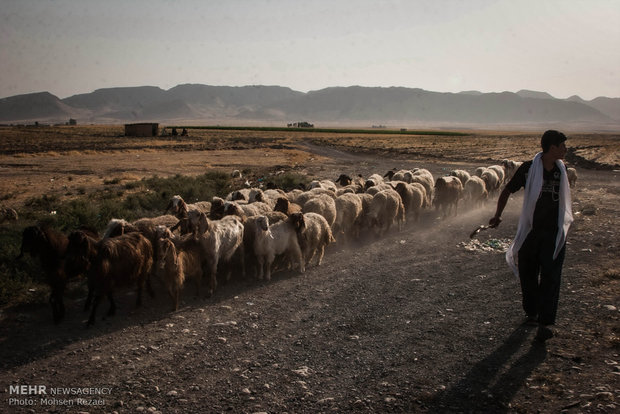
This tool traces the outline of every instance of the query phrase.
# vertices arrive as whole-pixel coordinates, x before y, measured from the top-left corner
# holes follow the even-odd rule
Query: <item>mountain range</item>
[[[38,123],[66,123],[71,117],[79,124],[154,122],[165,124],[208,125],[217,124],[226,125],[259,124],[281,126],[291,122],[306,121],[316,125],[383,125],[389,127],[422,126],[461,127],[532,127],[549,126],[586,128],[590,130],[618,130],[620,126],[620,98],[599,97],[587,102],[576,95],[566,99],[557,99],[545,92],[522,90],[518,92],[484,93],[476,91],[466,91],[458,93],[439,93],[416,88],[392,87],[332,87],[306,93],[279,86],[245,86],[239,87],[184,84],[166,90],[152,86],[112,88],[101,89],[61,99],[47,92],[32,93],[0,99],[0,122],[5,124]]]

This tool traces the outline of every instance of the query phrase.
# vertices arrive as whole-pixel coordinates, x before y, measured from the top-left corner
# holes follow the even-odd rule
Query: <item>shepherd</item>
[[[536,337],[538,341],[544,342],[555,335],[551,327],[555,324],[559,298],[562,268],[565,255],[567,233],[573,220],[570,190],[566,168],[562,160],[567,152],[565,134],[555,130],[548,130],[542,135],[541,142],[542,152],[537,153],[533,160],[524,162],[517,170],[498,198],[496,213],[489,221],[489,228],[497,227],[501,222],[501,215],[511,194],[525,187],[524,199],[516,235],[506,254],[506,260],[516,276],[520,279],[522,294],[522,305],[527,317],[526,324],[538,326]]]

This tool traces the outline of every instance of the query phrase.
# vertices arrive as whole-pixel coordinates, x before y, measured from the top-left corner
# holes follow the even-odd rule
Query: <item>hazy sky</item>
[[[385,0],[319,0],[315,1],[281,0],[0,0],[0,97],[47,90],[60,98],[108,87],[152,85],[166,89],[185,83],[238,86],[247,85],[280,85],[304,92],[334,86],[403,86],[443,92],[474,90],[485,92],[517,91],[523,89],[545,91],[560,99],[576,94],[588,100],[598,96],[620,97],[620,0]]]

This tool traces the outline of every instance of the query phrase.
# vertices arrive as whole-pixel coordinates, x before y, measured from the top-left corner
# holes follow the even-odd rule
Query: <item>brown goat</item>
[[[46,275],[47,283],[51,289],[51,293],[49,301],[52,307],[52,311],[54,323],[58,323],[64,318],[65,310],[63,296],[67,281],[66,275],[64,271],[64,258],[68,243],[68,239],[66,235],[47,226],[30,226],[23,229],[21,249],[17,259],[21,259],[25,253],[29,253],[33,257],[38,257],[42,267]]]
[[[96,246],[97,254],[92,264],[89,277],[92,281],[94,289],[94,301],[88,324],[92,325],[95,321],[97,308],[103,296],[107,296],[110,303],[109,315],[114,315],[116,308],[113,297],[113,291],[118,286],[136,285],[137,291],[136,306],[141,305],[143,287],[149,276],[153,263],[153,250],[151,242],[140,233],[135,232],[112,238],[102,239]]]
[[[174,311],[178,310],[178,305],[180,293],[186,279],[191,278],[195,279],[196,283],[197,294],[200,295],[201,281],[203,274],[201,263],[201,257],[202,250],[200,244],[191,236],[177,241],[163,238],[158,240],[158,259],[155,273],[163,280],[172,299]]]
[[[97,254],[96,246],[99,241],[99,236],[95,231],[82,229],[71,232],[68,238],[68,245],[66,250],[64,266],[68,279],[76,278],[80,275],[90,275],[89,271],[94,260]],[[87,310],[92,302],[93,294],[93,284],[89,277],[88,284],[88,295],[85,304],[84,310]]]

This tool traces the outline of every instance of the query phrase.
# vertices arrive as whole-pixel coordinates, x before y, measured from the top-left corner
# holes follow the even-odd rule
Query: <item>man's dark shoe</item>
[[[539,325],[535,339],[540,342],[544,342],[554,336],[552,329],[547,326],[543,325]]]
[[[537,317],[536,315],[528,315],[525,320],[524,325],[529,326],[538,326],[538,322]]]

